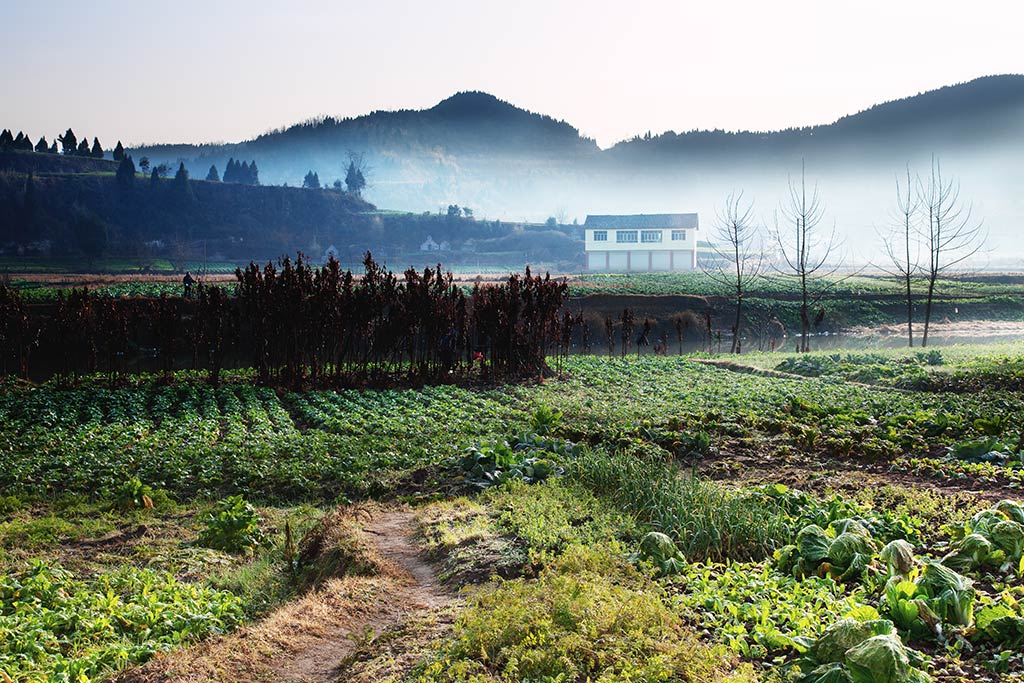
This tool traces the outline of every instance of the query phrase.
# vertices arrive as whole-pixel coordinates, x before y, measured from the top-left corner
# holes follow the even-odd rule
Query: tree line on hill
[[[86,136],[80,140],[70,127],[63,135],[56,136],[51,143],[42,135],[34,146],[29,136],[20,130],[15,137],[10,129],[3,129],[0,133],[0,152],[18,151],[45,154],[62,154],[66,156],[88,157],[102,159],[105,155],[105,151],[98,138],[94,137],[91,147]],[[113,151],[113,160],[118,161],[124,158],[125,150],[120,140]],[[62,147],[58,151],[58,141]]]

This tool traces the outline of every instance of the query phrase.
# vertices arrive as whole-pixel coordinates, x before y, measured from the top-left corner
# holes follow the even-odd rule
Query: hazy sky
[[[883,101],[992,73],[1024,73],[1024,49],[1020,40],[1024,3],[1019,0],[955,2],[945,0],[685,2],[517,0],[508,3],[485,0],[283,2],[194,0],[152,2],[0,0],[0,126],[51,137],[69,127],[111,145],[119,138],[126,142],[233,141],[318,115],[359,115],[376,109],[425,108],[459,90],[486,90],[517,105],[569,121],[604,146],[638,133],[699,128],[766,129],[825,122]]]

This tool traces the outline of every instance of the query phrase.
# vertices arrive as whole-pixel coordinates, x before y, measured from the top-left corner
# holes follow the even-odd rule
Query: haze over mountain
[[[1000,257],[1021,256],[1016,230],[1024,218],[1024,165],[1024,75],[990,76],[872,107],[829,124],[771,132],[696,131],[638,136],[603,150],[570,124],[527,111],[482,92],[459,93],[426,110],[381,111],[354,118],[312,120],[235,144],[147,146],[132,152],[172,164],[183,159],[193,175],[201,178],[212,163],[222,170],[229,157],[257,160],[263,184],[299,184],[310,169],[326,182],[344,178],[350,154],[361,154],[369,167],[367,198],[379,207],[419,212],[456,204],[472,207],[478,216],[507,219],[582,218],[589,213],[650,213],[670,211],[699,211],[704,227],[709,227],[716,208],[730,191],[744,190],[767,225],[772,223],[772,212],[787,193],[787,182],[805,159],[809,180],[818,183],[831,220],[859,258],[869,259],[876,244],[875,231],[886,226],[895,197],[894,176],[907,166],[925,175],[933,157],[940,159],[944,172],[960,179],[963,199],[974,204],[974,215],[983,219]]]

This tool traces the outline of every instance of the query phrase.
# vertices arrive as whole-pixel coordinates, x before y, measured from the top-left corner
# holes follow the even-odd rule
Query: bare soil
[[[406,627],[408,623],[445,610],[457,600],[439,581],[436,569],[426,560],[415,540],[415,518],[412,511],[401,507],[372,511],[362,527],[361,542],[377,568],[373,576],[345,576],[328,579],[321,586],[286,604],[262,620],[232,634],[160,656],[143,667],[125,672],[118,680],[138,683],[220,681],[286,681],[294,683],[325,683],[342,679],[362,645],[387,632]]]

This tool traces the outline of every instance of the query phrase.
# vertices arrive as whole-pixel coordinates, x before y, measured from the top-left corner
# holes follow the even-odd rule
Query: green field
[[[277,661],[303,661],[328,635],[305,635],[301,611],[356,598],[389,614],[381,596],[413,590],[382,557],[400,539],[424,555],[439,584],[409,615],[370,618],[328,651],[341,653],[328,680],[457,681],[568,680],[907,681],[1014,680],[1024,672],[1024,510],[1002,499],[1021,500],[1024,403],[1020,345],[838,354],[752,354],[730,368],[714,366],[722,358],[568,358],[561,378],[515,386],[288,392],[253,385],[243,371],[215,389],[184,372],[169,384],[144,376],[116,388],[95,377],[73,385],[5,383],[0,397],[0,681],[105,680],[127,667],[126,680],[176,680],[174,671],[206,672],[204,681],[273,678]],[[407,515],[416,532],[403,540],[374,530],[372,520]],[[295,631],[289,639],[274,635],[282,621]],[[208,647],[194,644],[222,633],[232,634]]]

